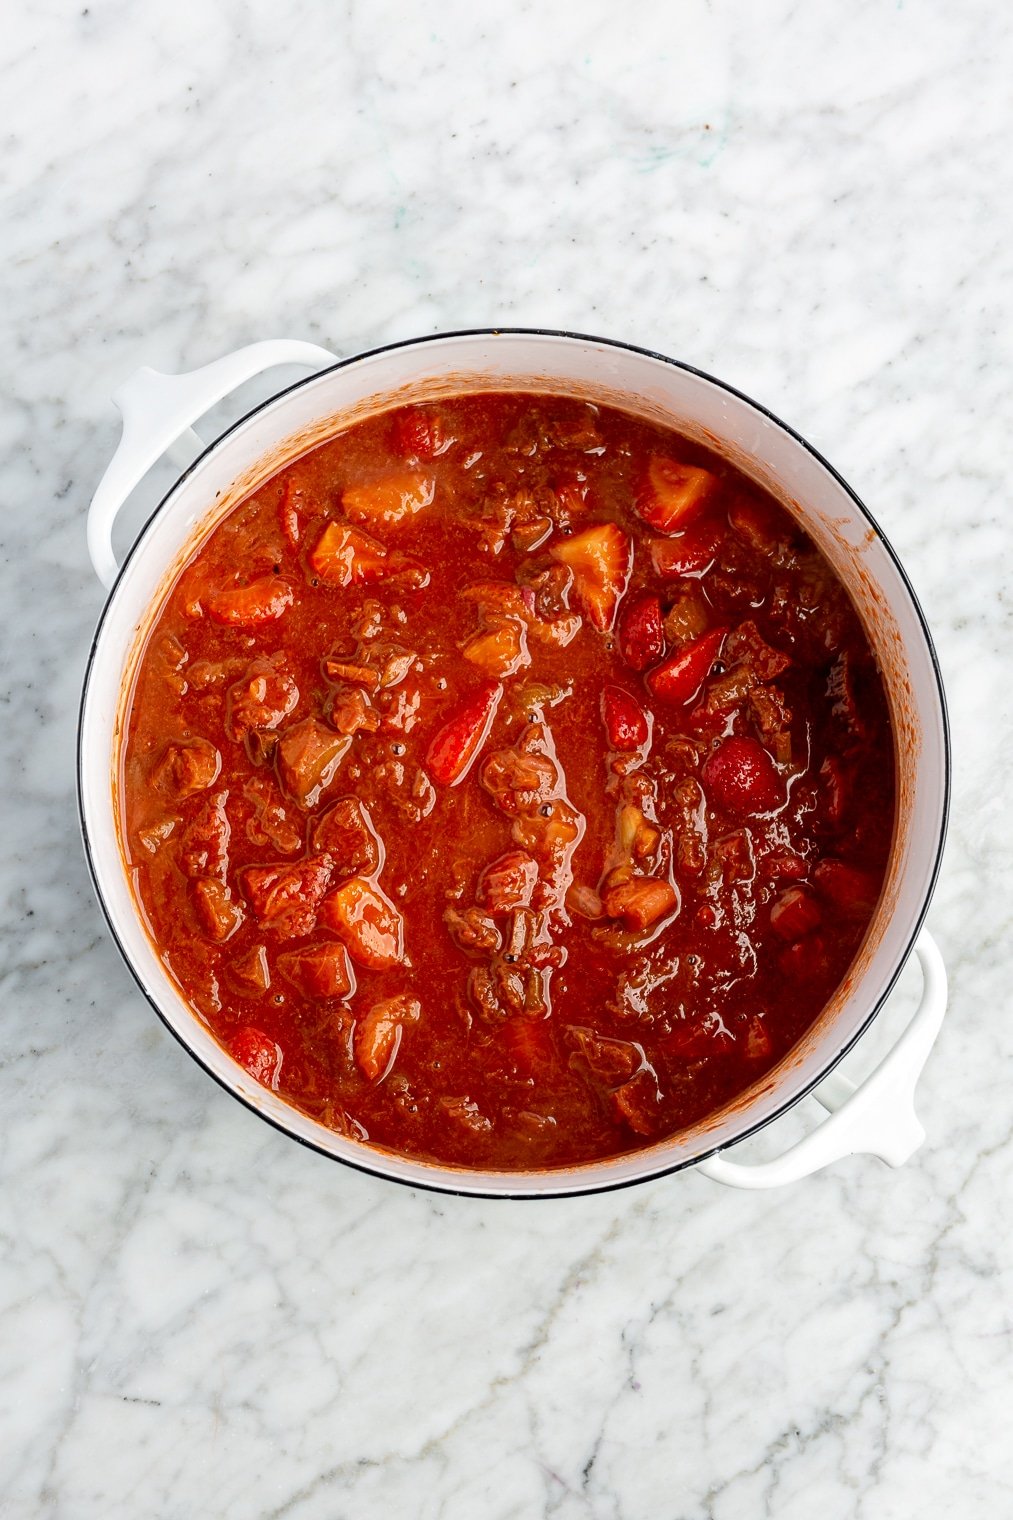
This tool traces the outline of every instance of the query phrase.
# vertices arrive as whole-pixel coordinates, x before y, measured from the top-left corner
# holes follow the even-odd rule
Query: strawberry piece
[[[320,943],[277,955],[277,964],[283,975],[307,997],[332,998],[346,998],[354,993],[356,984],[354,974],[349,964],[347,953],[343,945],[332,943]]]
[[[371,970],[386,970],[404,961],[403,919],[397,908],[374,883],[359,875],[349,879],[326,897],[320,907],[320,920],[344,941],[352,957],[359,965]]]
[[[812,893],[805,886],[794,886],[782,891],[771,906],[770,917],[771,926],[780,938],[790,943],[800,940],[821,925],[823,915]]]
[[[733,736],[723,740],[708,758],[703,767],[703,780],[713,805],[737,818],[743,818],[773,811],[784,802],[784,791],[781,779],[768,752],[753,738]]]
[[[309,557],[309,563],[316,577],[328,585],[346,587],[351,585],[372,584],[384,578],[391,570],[386,547],[365,533],[342,522],[328,522]]]
[[[699,578],[713,565],[721,539],[721,526],[709,516],[672,538],[650,539],[649,543],[652,565],[660,578],[665,581],[685,577]]]
[[[625,662],[635,671],[641,672],[664,654],[665,642],[660,599],[654,594],[643,594],[625,605],[619,617],[618,630],[619,649]]]
[[[702,509],[717,483],[717,477],[702,468],[686,465],[668,457],[656,455],[650,459],[646,478],[641,487],[635,505],[638,515],[659,533],[672,533],[684,528]]]
[[[612,628],[620,601],[627,586],[632,565],[632,547],[630,539],[615,523],[605,521],[551,547],[549,553],[556,561],[569,567],[573,571],[575,593],[583,611],[596,629],[607,633]]]
[[[867,914],[872,910],[878,899],[880,891],[880,880],[876,874],[835,859],[826,859],[819,864],[812,873],[813,881],[821,896],[845,913]]]
[[[421,1006],[417,999],[403,993],[374,1004],[356,1023],[353,1038],[353,1050],[356,1062],[365,1077],[374,1083],[386,1076],[392,1067],[400,1045],[405,1026],[417,1023],[421,1013]]]
[[[659,699],[672,704],[686,704],[696,695],[717,659],[728,630],[722,626],[710,630],[693,641],[648,674],[645,679],[652,694]]]
[[[371,526],[395,526],[429,505],[433,500],[435,485],[433,477],[418,471],[403,471],[382,478],[373,482],[347,488],[342,493],[342,507],[348,519]]]
[[[603,721],[612,750],[628,753],[642,749],[650,739],[650,727],[648,719],[635,697],[623,689],[613,685],[607,685],[602,692],[601,707]]]
[[[444,786],[455,786],[464,779],[487,738],[503,693],[503,686],[498,682],[488,682],[466,697],[455,709],[430,742],[426,757],[426,766],[433,781]]]
[[[255,628],[279,618],[293,600],[293,589],[287,581],[275,575],[266,575],[245,586],[223,590],[208,600],[207,609],[211,620],[219,625],[243,628]]]
[[[241,1065],[260,1083],[271,1090],[277,1090],[283,1058],[281,1047],[260,1030],[252,1026],[243,1026],[234,1035],[229,1045],[229,1050],[234,1059]]]
[[[451,441],[446,435],[443,423],[438,413],[417,407],[400,409],[394,416],[391,428],[391,442],[393,450],[403,458],[429,461],[445,451]]]

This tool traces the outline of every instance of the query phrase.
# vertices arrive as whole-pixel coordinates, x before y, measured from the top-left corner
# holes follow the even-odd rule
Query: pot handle
[[[251,344],[196,370],[182,374],[167,374],[143,366],[121,385],[111,398],[123,416],[121,439],[93,497],[87,518],[87,546],[94,571],[106,589],[111,589],[120,570],[112,548],[112,529],[123,504],[157,460],[185,437],[190,445],[188,464],[203,444],[191,427],[196,420],[238,386],[266,370],[279,365],[296,364],[320,368],[337,363],[336,355],[314,344],[298,340],[273,339]]]
[[[775,1160],[752,1164],[729,1161],[720,1153],[700,1163],[697,1169],[714,1181],[743,1189],[763,1189],[795,1182],[840,1159],[855,1154],[871,1154],[896,1167],[904,1164],[925,1139],[925,1132],[914,1109],[915,1086],[940,1029],[946,1008],[947,988],[945,968],[939,950],[928,932],[922,929],[915,947],[923,975],[922,999],[910,1023],[873,1073],[858,1087],[840,1071],[833,1072],[812,1092],[831,1116]]]

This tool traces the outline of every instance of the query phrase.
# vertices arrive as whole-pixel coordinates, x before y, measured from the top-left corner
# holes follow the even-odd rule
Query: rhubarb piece
[[[261,996],[269,989],[271,977],[266,948],[262,943],[254,946],[239,956],[229,964],[229,975],[233,984],[244,996]]]
[[[552,546],[549,552],[554,559],[573,570],[574,591],[583,611],[596,629],[607,633],[612,628],[620,601],[626,589],[632,565],[632,546],[629,538],[614,522],[604,522]]]
[[[309,564],[316,578],[325,584],[342,587],[372,584],[390,574],[392,568],[386,547],[366,533],[343,522],[331,521],[325,527],[309,557]]]
[[[531,663],[531,657],[528,649],[526,631],[522,623],[512,618],[496,619],[468,640],[462,650],[464,658],[488,675],[503,681]]]
[[[356,983],[344,946],[333,942],[323,942],[279,954],[277,960],[278,969],[304,995],[311,998],[345,998],[354,994]]]
[[[503,686],[498,682],[488,682],[467,696],[455,709],[430,742],[426,758],[426,766],[433,781],[440,785],[455,786],[464,779],[487,738],[503,693]]]
[[[373,1083],[382,1080],[390,1071],[396,1058],[405,1027],[417,1023],[421,1014],[421,1006],[418,999],[403,993],[377,1002],[356,1023],[353,1038],[353,1049],[356,1063],[364,1076]]]
[[[642,672],[664,654],[665,639],[660,600],[655,594],[644,594],[625,604],[620,615],[617,632],[619,648],[625,662],[635,671]]]
[[[375,883],[361,876],[354,876],[330,893],[321,904],[320,921],[340,936],[354,961],[368,970],[385,970],[404,962],[404,936],[402,915]]]
[[[316,719],[308,718],[285,731],[278,744],[277,759],[279,778],[286,791],[299,805],[308,808],[315,807],[322,793],[332,782],[339,766],[352,741],[350,736],[337,733]]]
[[[293,590],[290,584],[280,576],[266,575],[245,586],[223,590],[208,600],[207,608],[210,619],[220,625],[246,629],[256,628],[278,619],[293,601]]]
[[[279,652],[268,656],[260,656],[253,660],[242,678],[230,687],[226,700],[226,729],[230,737],[240,743],[251,730],[268,731],[275,729],[295,708],[299,699],[299,691],[295,681],[287,669],[284,654]]]
[[[638,932],[649,928],[659,920],[672,914],[678,905],[678,895],[669,882],[632,874],[629,880],[608,888],[601,896],[606,916],[623,919],[626,928]]]
[[[639,516],[658,532],[669,534],[686,527],[701,511],[717,484],[717,477],[705,469],[684,464],[665,456],[655,455],[650,461],[646,477],[637,496],[636,509]]]
[[[218,943],[228,940],[240,926],[243,920],[242,908],[232,900],[230,888],[220,880],[208,877],[199,879],[194,883],[193,892],[194,902],[198,918],[207,936]]]
[[[334,873],[339,876],[361,875],[366,876],[376,875],[382,867],[384,856],[383,846],[366,807],[356,797],[343,797],[319,818],[313,827],[311,838],[314,850],[321,854],[327,854],[333,861]]]
[[[210,787],[217,778],[221,768],[221,754],[215,746],[203,738],[196,738],[182,743],[169,745],[161,757],[152,774],[152,783],[160,791],[178,802]]]
[[[727,628],[714,628],[693,641],[648,674],[645,681],[655,698],[674,705],[685,705],[696,695],[717,659],[727,632]]]
[[[733,736],[722,741],[710,755],[703,766],[703,781],[712,804],[736,818],[744,818],[774,811],[785,801],[783,784],[770,756],[754,738]]]
[[[530,905],[532,894],[538,879],[538,865],[535,859],[524,851],[514,850],[503,854],[486,867],[480,876],[476,892],[478,906],[491,912],[505,912]]]

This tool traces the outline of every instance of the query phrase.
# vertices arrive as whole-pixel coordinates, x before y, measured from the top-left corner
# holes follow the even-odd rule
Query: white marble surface
[[[0,1100],[0,1512],[6,1517],[231,1517],[630,1520],[933,1520],[1013,1514],[1009,1424],[1013,1074],[1008,1006],[1011,906],[1009,408],[1013,319],[1013,22],[989,3],[613,3],[219,5],[59,1],[11,10],[4,27],[2,523],[3,1031]],[[93,900],[77,838],[71,769],[84,652],[103,597],[85,562],[83,512],[117,434],[108,393],[140,363],[187,369],[262,335],[304,335],[344,351],[436,329],[497,323],[579,327],[652,345],[726,377],[792,421],[827,453],[870,503],[907,563],[937,636],[952,703],[957,767],[951,841],[931,920],[953,978],[951,1014],[920,1090],[929,1143],[903,1171],[860,1159],[778,1195],[737,1195],[690,1175],[620,1194],[549,1205],[490,1204],[416,1195],[340,1169],[269,1130],[213,1086],[155,1021],[118,960]]]

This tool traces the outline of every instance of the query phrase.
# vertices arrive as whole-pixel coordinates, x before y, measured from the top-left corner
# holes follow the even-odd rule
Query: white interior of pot
[[[937,679],[916,606],[896,563],[846,490],[814,456],[779,424],[721,386],[662,360],[592,340],[509,333],[439,338],[370,355],[310,380],[241,423],[178,483],[144,533],[110,599],[92,663],[82,725],[82,802],[93,869],[113,929],[148,996],[205,1067],[258,1111],[295,1136],[349,1162],[413,1183],[489,1194],[546,1195],[620,1184],[680,1165],[728,1143],[788,1106],[822,1074],[851,1043],[885,994],[911,945],[914,927],[927,899],[943,823],[945,746]],[[519,1174],[463,1171],[412,1161],[344,1139],[297,1112],[233,1062],[183,1000],[140,924],[121,854],[111,777],[116,763],[116,734],[134,658],[168,576],[221,513],[285,463],[350,420],[420,386],[431,396],[482,388],[570,391],[667,423],[711,445],[777,494],[799,518],[851,590],[883,668],[891,700],[899,761],[898,825],[886,888],[865,943],[844,984],[813,1029],[776,1069],[718,1115],[648,1150],[574,1169]]]

